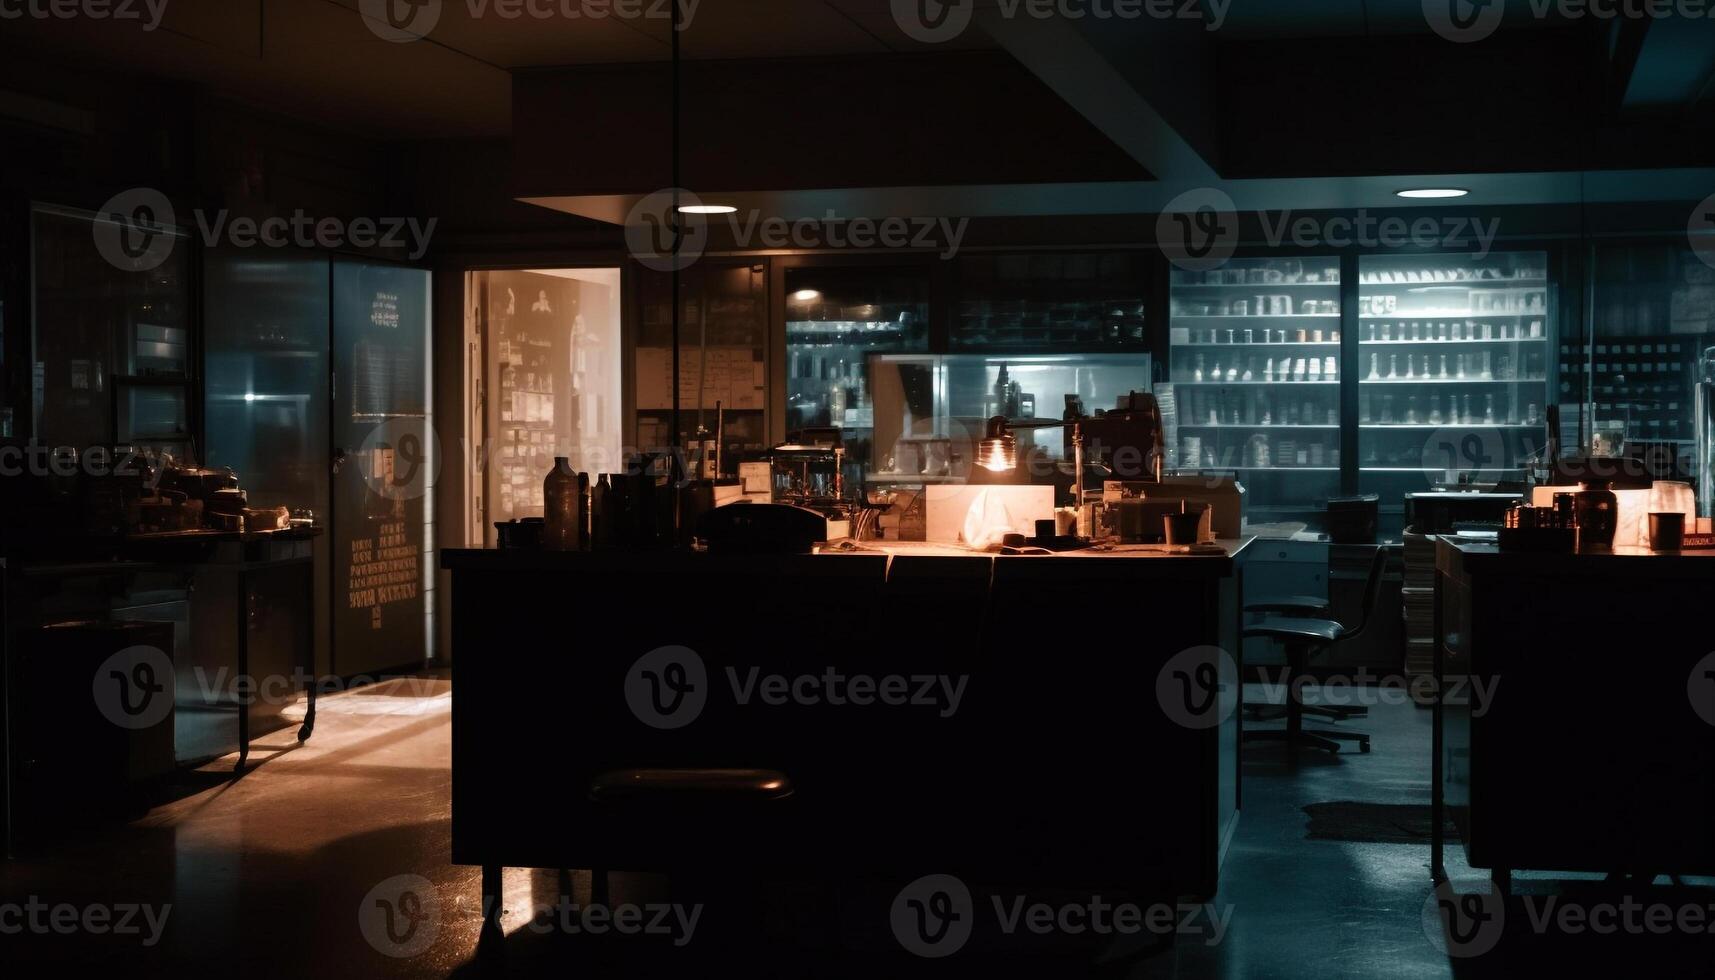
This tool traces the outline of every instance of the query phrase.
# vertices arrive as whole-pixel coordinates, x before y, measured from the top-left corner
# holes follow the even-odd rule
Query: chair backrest
[[[1372,622],[1382,589],[1387,566],[1395,551],[1392,545],[1377,546],[1369,571],[1364,592],[1360,619],[1358,623],[1339,637],[1342,641],[1356,637]]]

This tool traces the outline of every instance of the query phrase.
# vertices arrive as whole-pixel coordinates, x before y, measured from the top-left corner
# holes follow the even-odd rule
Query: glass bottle
[[[581,513],[577,474],[570,468],[568,457],[556,457],[554,467],[544,480],[544,514],[545,520],[543,547],[548,550],[573,551],[580,549]]]
[[[614,546],[615,523],[613,519],[613,506],[612,489],[608,474],[602,472],[597,478],[590,491],[590,550],[606,550]]]
[[[580,550],[590,550],[593,537],[591,523],[591,482],[588,474],[580,471],[577,476],[579,546]]]

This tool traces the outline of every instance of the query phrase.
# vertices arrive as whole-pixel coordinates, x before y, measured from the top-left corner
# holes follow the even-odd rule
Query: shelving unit
[[[1559,348],[1564,397],[1569,399],[1581,393],[1588,399],[1593,436],[1605,445],[1646,442],[1677,444],[1675,451],[1695,468],[1695,389],[1703,353],[1715,345],[1715,272],[1681,242],[1673,244],[1608,245],[1594,250],[1590,334],[1580,343],[1564,344]],[[1588,383],[1580,390],[1570,382],[1580,377]]]
[[[724,444],[719,448],[723,474],[735,476],[738,460],[747,453],[759,453],[769,445],[766,390],[769,353],[768,282],[765,266],[728,259],[703,259],[681,273],[681,306],[679,344],[679,432],[672,433],[673,384],[672,302],[666,273],[641,275],[640,321],[634,359],[636,430],[633,445],[648,451],[686,445],[694,438],[712,442],[717,429],[724,431]],[[718,423],[715,410],[717,401],[722,413]]]
[[[1311,516],[1322,510],[1326,499],[1339,493],[1341,465],[1341,280],[1338,256],[1284,259],[1236,259],[1208,272],[1174,271],[1170,297],[1171,397],[1170,466],[1181,472],[1231,473],[1240,477],[1249,492],[1248,508],[1255,520],[1268,521]]]
[[[866,467],[873,469],[872,453],[876,416],[869,368],[871,355],[928,350],[928,280],[916,270],[865,269],[857,270],[811,266],[788,269],[785,274],[786,318],[786,428],[788,433],[811,427],[838,427],[846,453],[847,481],[864,480]]]
[[[1477,261],[1466,255],[1368,255],[1359,259],[1358,364],[1359,489],[1380,494],[1385,509],[1396,508],[1403,494],[1466,478],[1482,481],[1522,477],[1527,464],[1543,447],[1554,323],[1546,252],[1494,253]]]
[[[1035,353],[1117,351],[1147,351],[1146,310],[1151,280],[1146,260],[1137,252],[1055,252],[1010,254],[975,254],[960,256],[954,269],[960,298],[950,330],[949,350],[970,353],[1009,352]]]

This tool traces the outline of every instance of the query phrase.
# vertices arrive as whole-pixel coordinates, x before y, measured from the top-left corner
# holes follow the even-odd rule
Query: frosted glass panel
[[[593,474],[617,472],[622,464],[621,319],[620,272],[616,267],[583,269],[472,272],[467,279],[483,317],[485,387],[488,393],[484,435],[486,535],[490,545],[495,544],[493,523],[543,515],[542,483],[557,456],[567,457],[574,469]]]

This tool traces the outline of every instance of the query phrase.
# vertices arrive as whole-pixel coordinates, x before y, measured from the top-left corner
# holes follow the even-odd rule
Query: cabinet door
[[[1145,320],[1148,277],[1147,258],[1140,252],[973,255],[959,258],[956,270],[960,297],[951,334],[951,350],[985,352],[1018,351],[1048,352],[1143,351],[1150,349]]]
[[[251,507],[309,509],[319,525],[326,529],[330,508],[329,375],[330,264],[326,256],[307,253],[272,255],[263,262],[241,249],[212,249],[204,253],[203,283],[206,318],[205,342],[207,463],[231,468],[240,478]],[[331,670],[329,548],[316,548],[317,605],[315,646],[317,674]]]
[[[1161,393],[1174,423],[1168,439],[1171,464],[1180,472],[1232,473],[1249,489],[1248,513],[1252,522],[1321,521],[1327,499],[1341,492],[1341,271],[1337,255],[1285,258],[1237,258],[1209,271],[1174,270],[1170,299],[1171,388]]]
[[[670,277],[663,273],[641,274],[641,322],[634,351],[636,432],[634,445],[647,451],[685,445],[700,431],[702,441],[712,440],[717,430],[723,431],[722,472],[735,476],[740,455],[768,449],[767,404],[768,352],[768,266],[757,263],[735,264],[704,260],[684,271],[681,277],[678,390],[679,432],[671,432],[674,401]]]
[[[430,513],[436,464],[430,412],[428,363],[431,275],[423,269],[338,260],[333,269],[333,433],[338,470],[333,479],[334,515],[332,525],[334,671],[346,677],[419,664],[427,657],[425,616],[428,609],[432,542],[425,516]]]
[[[1463,482],[1486,483],[1523,479],[1528,463],[1544,449],[1554,332],[1554,285],[1550,280],[1546,252],[1491,253],[1480,260],[1464,254],[1365,256],[1360,261],[1358,332],[1360,490],[1380,494],[1383,515],[1398,514],[1405,494]]]

